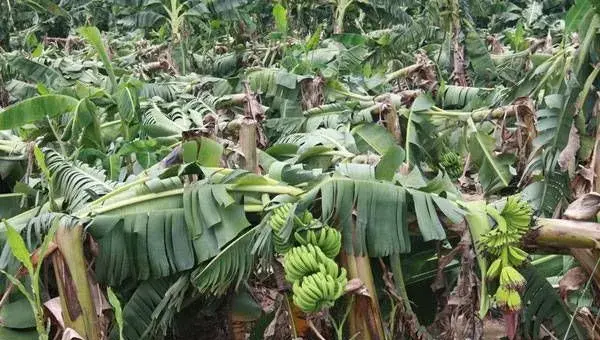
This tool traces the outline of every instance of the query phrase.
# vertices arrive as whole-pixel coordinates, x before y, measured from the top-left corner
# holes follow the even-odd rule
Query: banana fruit
[[[340,252],[342,239],[341,233],[334,228],[328,226],[313,217],[311,213],[307,210],[297,216],[293,210],[294,204],[284,203],[271,211],[267,218],[266,223],[271,227],[273,244],[275,251],[283,256],[283,265],[286,280],[292,284],[293,302],[302,310],[306,312],[313,312],[332,307],[337,299],[343,295],[347,281],[347,273],[345,269],[340,267],[333,259]],[[294,247],[294,240],[299,245]],[[290,237],[293,232],[294,238]]]
[[[508,259],[511,264],[515,266],[518,266],[524,263],[528,258],[528,253],[516,246],[511,245],[507,247],[508,253]]]
[[[289,217],[293,216],[293,211],[291,211],[293,204],[289,203],[285,203],[273,210],[267,222],[272,229],[273,239],[273,245],[276,252],[284,255],[291,247],[289,240],[291,232],[286,228],[292,219]]]
[[[332,307],[337,299],[343,295],[347,281],[345,276],[337,278],[322,272],[318,272],[305,277],[301,280],[293,282],[293,301],[299,308],[305,312],[315,312],[324,308],[328,308]]]
[[[514,267],[510,266],[505,266],[502,270],[500,277],[500,286],[505,287],[516,290],[521,290],[524,286],[526,282],[524,277]]]
[[[306,245],[311,244],[319,247],[327,257],[334,258],[339,253],[341,246],[341,233],[332,227],[324,226],[316,231],[311,229],[302,234],[297,231],[294,236],[297,242],[302,245]]]
[[[463,171],[463,161],[461,156],[457,153],[450,151],[442,155],[440,160],[440,164],[445,170],[451,179],[456,180],[462,175]]]
[[[335,261],[326,256],[320,248],[311,244],[308,244],[292,248],[284,255],[284,269],[286,279],[290,282],[294,282],[314,273],[321,272],[336,277],[340,276],[340,268]]]
[[[522,238],[529,228],[533,213],[533,209],[528,203],[517,196],[509,196],[501,212],[491,205],[486,206],[486,213],[496,221],[496,228],[482,235],[479,244],[485,252],[496,257],[486,271],[486,278],[491,280],[499,277],[499,286],[494,295],[496,302],[499,307],[512,312],[519,311],[522,307],[520,293],[527,282],[523,276],[515,267],[523,264],[528,258],[528,254],[519,247]]]
[[[499,286],[495,294],[495,298],[498,306],[509,311],[513,312],[518,311],[522,308],[522,304],[520,296],[518,291],[504,286]]]
[[[523,234],[528,231],[531,220],[533,214],[533,210],[529,204],[525,200],[521,200],[518,196],[509,196],[501,214],[506,220],[510,226],[521,234]]]
[[[499,276],[501,272],[502,267],[502,263],[501,258],[497,258],[496,260],[492,262],[490,266],[488,268],[486,273],[486,277],[488,280],[493,279]]]
[[[301,245],[289,249],[284,257],[284,263],[285,279],[292,283],[293,301],[303,312],[313,312],[332,307],[337,299],[344,294],[344,290],[347,282],[347,273],[345,269],[340,267],[333,259],[339,252],[341,247],[341,233],[333,228],[325,226],[317,230],[311,229],[294,233],[296,241]],[[310,226],[315,224],[313,218],[305,213],[300,221]]]

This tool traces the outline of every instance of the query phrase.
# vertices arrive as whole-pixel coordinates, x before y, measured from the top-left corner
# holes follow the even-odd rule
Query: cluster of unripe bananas
[[[480,246],[488,253],[496,258],[488,268],[486,274],[487,279],[491,280],[499,277],[499,286],[494,296],[498,306],[509,311],[517,311],[521,309],[522,305],[520,294],[526,283],[525,277],[514,268],[523,264],[528,259],[528,254],[518,247],[522,237],[528,231],[533,211],[527,202],[522,200],[517,196],[510,196],[501,212],[491,205],[486,206],[486,213],[496,221],[496,228],[482,235]]]
[[[343,295],[347,281],[346,269],[340,267],[333,259],[339,253],[341,246],[341,233],[335,229],[324,224],[313,218],[309,211],[304,211],[301,217],[296,216],[292,204],[286,203],[274,208],[268,221],[272,231],[274,248],[277,253],[284,255],[284,268],[286,280],[292,284],[293,303],[305,312],[315,312],[325,308],[332,307],[337,299]],[[294,238],[290,237],[293,232]]]
[[[463,167],[464,167],[462,158],[459,154],[452,151],[449,151],[441,155],[440,164],[445,170],[451,179],[456,180],[462,175],[463,171]]]

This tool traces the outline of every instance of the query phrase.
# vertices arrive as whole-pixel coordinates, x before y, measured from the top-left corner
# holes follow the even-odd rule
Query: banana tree
[[[15,280],[5,281],[0,316],[8,321],[0,333],[37,328],[42,336],[44,307],[53,314],[52,332],[76,332],[84,338],[157,338],[182,332],[182,325],[206,317],[225,333],[206,337],[263,338],[273,329],[288,329],[291,337],[390,339],[401,335],[417,338],[478,338],[488,319],[503,314],[507,336],[539,337],[541,330],[562,338],[586,338],[578,324],[579,303],[569,311],[541,272],[559,256],[529,258],[527,253],[572,251],[584,268],[593,273],[596,224],[530,217],[558,215],[569,195],[568,180],[579,164],[588,168],[578,175],[591,180],[584,188],[594,187],[595,157],[579,145],[590,145],[584,133],[596,130],[592,96],[598,72],[594,53],[598,13],[590,2],[579,0],[568,14],[560,46],[547,45],[543,54],[523,47],[522,30],[504,32],[515,53],[492,55],[482,37],[504,20],[493,3],[444,1],[425,4],[339,1],[327,5],[234,1],[142,3],[143,8],[119,7],[157,31],[136,33],[120,14],[119,26],[105,33],[88,26],[77,31],[82,41],[68,50],[41,44],[30,53],[1,54],[2,76],[11,105],[0,111],[0,134],[0,193],[2,219],[0,267]],[[53,271],[28,295],[14,290],[29,272]],[[162,65],[168,45],[181,48],[180,74]],[[535,2],[523,14],[529,34],[538,15]],[[440,308],[430,319],[410,301]],[[4,318],[17,308],[30,305],[24,318]],[[410,291],[431,281],[434,294]],[[330,19],[333,33],[315,25]],[[437,302],[420,303],[423,295],[435,296]],[[20,234],[27,250],[22,247],[8,225]],[[525,59],[516,70],[508,70],[515,60]],[[528,75],[515,85],[514,72]],[[299,13],[312,17],[301,26]],[[106,306],[106,294],[114,311],[114,319]],[[454,75],[460,86],[445,84]],[[151,59],[158,67],[137,64]],[[62,222],[55,234],[51,228],[55,221]],[[448,28],[438,19],[447,17]]]

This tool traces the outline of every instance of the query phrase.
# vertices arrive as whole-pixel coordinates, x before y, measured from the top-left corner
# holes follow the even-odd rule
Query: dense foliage
[[[0,0],[0,270],[0,339],[206,339],[496,339],[588,339],[597,336],[600,226],[594,222],[600,208],[599,109],[600,3],[596,0],[559,1],[555,0],[395,0],[139,0]]]

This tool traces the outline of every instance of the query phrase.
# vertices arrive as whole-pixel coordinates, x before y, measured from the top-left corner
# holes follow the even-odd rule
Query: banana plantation
[[[600,339],[600,0],[0,0],[0,340],[268,339],[367,340]]]

